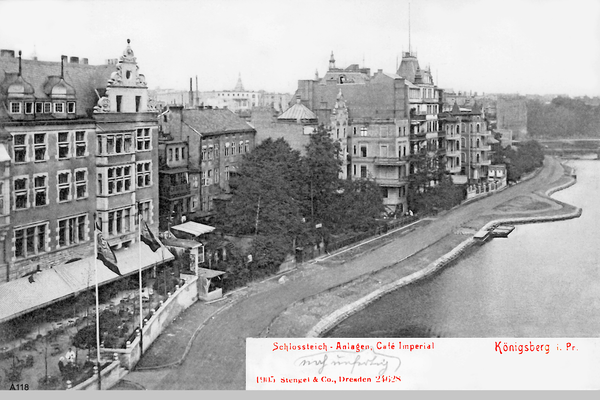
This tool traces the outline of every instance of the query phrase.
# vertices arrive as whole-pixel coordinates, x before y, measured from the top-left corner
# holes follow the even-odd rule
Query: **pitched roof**
[[[115,65],[95,65],[72,63],[64,63],[64,83],[75,91],[77,105],[76,110],[77,116],[87,116],[87,110],[92,108],[97,104],[98,98],[94,89],[105,89],[110,76],[116,69]],[[35,60],[22,59],[21,77],[33,87],[35,99],[49,100],[48,92],[48,85],[58,84],[60,81],[61,63]],[[10,79],[18,72],[18,58],[10,57],[0,57],[0,82]],[[5,93],[0,93],[0,101],[5,101]],[[43,118],[49,118],[46,113]]]
[[[291,107],[282,114],[276,119],[281,120],[307,121],[317,120],[317,116],[309,109],[301,103],[300,103],[298,98],[298,102]]]
[[[202,134],[221,133],[247,131],[256,131],[247,122],[228,109],[184,109],[184,122],[189,125]]]
[[[409,53],[404,53],[401,63],[397,71],[397,74],[403,77],[409,81],[414,83],[416,73],[419,67],[418,59],[413,55]]]

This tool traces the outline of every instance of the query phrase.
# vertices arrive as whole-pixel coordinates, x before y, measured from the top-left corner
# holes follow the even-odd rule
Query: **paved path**
[[[127,375],[126,379],[148,389],[164,390],[190,389],[194,390],[245,389],[245,338],[263,336],[268,325],[291,304],[308,296],[312,296],[364,274],[378,270],[409,256],[429,246],[460,227],[481,228],[484,215],[490,213],[493,208],[515,197],[543,189],[563,176],[563,169],[556,160],[547,158],[544,169],[534,178],[494,195],[454,209],[408,234],[386,236],[387,243],[373,251],[358,256],[346,255],[350,260],[340,260],[333,257],[318,263],[308,264],[287,275],[290,279],[284,285],[272,280],[253,286],[225,301],[232,302],[237,295],[239,301],[208,321],[193,340],[189,353],[183,362],[177,368],[145,371],[135,371]],[[187,313],[201,315],[203,304],[198,302]],[[162,345],[168,349],[168,344],[182,346],[173,341],[164,340]],[[202,320],[191,320],[197,326]]]

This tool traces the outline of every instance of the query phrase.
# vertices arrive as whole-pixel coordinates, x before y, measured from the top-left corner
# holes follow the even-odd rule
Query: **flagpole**
[[[140,206],[138,201],[137,207],[138,211],[138,254],[139,276],[139,295],[140,317],[140,359],[143,354],[143,318],[142,295],[142,263],[141,242],[142,244],[141,235],[141,219]]]
[[[96,308],[96,330],[97,358],[98,380],[98,390],[101,390],[101,380],[100,357],[100,337],[99,314],[99,299],[98,278],[97,257],[98,253],[97,234],[96,218],[96,214],[94,212],[94,254],[95,276],[95,286]]]

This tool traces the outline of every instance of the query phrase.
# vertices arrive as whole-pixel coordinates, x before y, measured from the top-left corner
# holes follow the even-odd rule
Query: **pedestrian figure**
[[[61,376],[63,376],[65,371],[65,366],[64,362],[65,358],[64,357],[60,357],[58,364],[59,370],[61,374]]]
[[[69,364],[73,364],[75,361],[75,354],[70,347],[65,355],[65,357],[66,359]]]

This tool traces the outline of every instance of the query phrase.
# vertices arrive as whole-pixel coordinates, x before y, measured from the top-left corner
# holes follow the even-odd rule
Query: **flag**
[[[100,229],[96,223],[97,252],[97,259],[101,260],[110,270],[120,276],[122,275],[119,270],[117,264],[117,259],[115,254],[106,241],[103,237]]]
[[[146,222],[142,219],[141,223],[140,236],[141,239],[144,243],[150,247],[153,252],[156,252],[161,246],[161,245],[154,236],[150,230]]]

